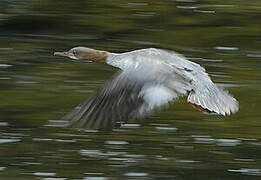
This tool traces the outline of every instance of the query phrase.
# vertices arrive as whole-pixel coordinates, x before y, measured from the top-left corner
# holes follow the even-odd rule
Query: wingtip
[[[223,111],[220,113],[218,113],[224,116],[228,116],[236,113],[239,111],[239,102],[235,99],[234,98],[235,102],[234,100],[235,104],[225,111]]]

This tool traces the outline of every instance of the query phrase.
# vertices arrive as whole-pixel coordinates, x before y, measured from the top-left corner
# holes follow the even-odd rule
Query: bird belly
[[[155,108],[160,107],[166,104],[172,100],[177,97],[177,95],[176,93],[172,91],[168,88],[162,85],[158,85],[152,84],[154,85],[147,85],[143,87],[139,95],[140,96],[142,96],[145,101],[148,105],[150,109],[151,109]]]

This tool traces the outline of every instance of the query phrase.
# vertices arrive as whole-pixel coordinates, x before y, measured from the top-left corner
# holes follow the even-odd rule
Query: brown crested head
[[[108,52],[106,51],[102,51],[89,48],[85,47],[75,47],[66,52],[55,52],[54,55],[57,56],[69,57],[69,58],[77,60],[83,60],[96,61],[100,62],[101,61],[105,61],[108,55]]]

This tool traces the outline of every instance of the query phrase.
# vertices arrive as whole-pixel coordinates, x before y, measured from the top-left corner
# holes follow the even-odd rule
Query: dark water
[[[31,179],[54,180],[74,179],[95,180],[121,179],[258,179],[261,175],[261,121],[260,117],[261,87],[261,23],[261,2],[256,0],[248,1],[230,1],[164,0],[122,1],[118,0],[104,1],[91,0],[87,1],[35,0],[2,0],[0,4],[0,145],[0,179],[9,180],[17,179],[26,180]],[[205,67],[214,81],[226,87],[240,101],[240,110],[237,114],[226,117],[202,114],[187,105],[184,99],[180,99],[163,112],[144,121],[126,125],[121,128],[116,128],[111,132],[80,131],[58,127],[59,119],[101,86],[116,70],[104,64],[77,62],[52,56],[54,51],[65,50],[79,45],[115,52],[123,52],[141,48],[154,47],[174,50],[199,63]]]

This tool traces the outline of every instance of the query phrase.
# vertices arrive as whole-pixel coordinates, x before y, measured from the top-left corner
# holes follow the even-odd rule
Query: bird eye
[[[73,55],[76,55],[77,54],[76,50],[73,50]]]

